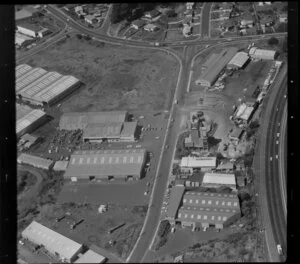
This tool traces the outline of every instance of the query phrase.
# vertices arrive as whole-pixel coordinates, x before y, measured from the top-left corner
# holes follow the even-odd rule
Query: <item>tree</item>
[[[177,17],[177,13],[172,9],[171,9],[167,11],[166,14],[167,16],[172,18]]]
[[[277,38],[273,37],[271,37],[268,41],[268,43],[270,46],[274,45],[278,45],[279,44],[279,40]]]

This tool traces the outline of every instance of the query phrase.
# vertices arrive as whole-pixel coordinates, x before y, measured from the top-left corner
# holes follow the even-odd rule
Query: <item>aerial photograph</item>
[[[50,4],[15,5],[15,49],[17,164],[17,263],[180,263],[225,262],[285,262],[287,258],[287,45],[288,2],[130,2],[132,3]]]

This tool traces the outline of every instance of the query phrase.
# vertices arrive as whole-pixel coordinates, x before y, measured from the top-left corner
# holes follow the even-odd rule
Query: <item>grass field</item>
[[[80,79],[85,85],[76,96],[71,96],[63,103],[61,108],[62,112],[71,111],[92,111],[130,109],[152,110],[167,109],[171,103],[172,97],[172,90],[174,90],[177,79],[179,67],[176,61],[171,55],[167,55],[161,52],[143,49],[136,49],[102,44],[98,42],[80,40],[75,36],[69,37],[69,39],[58,44],[51,49],[43,51],[25,62],[32,66],[42,67],[48,70],[57,71],[63,74],[68,74],[73,75]]]

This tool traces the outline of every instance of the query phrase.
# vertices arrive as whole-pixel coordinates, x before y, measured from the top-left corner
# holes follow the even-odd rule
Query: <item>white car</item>
[[[280,244],[277,244],[277,250],[279,255],[282,255],[282,248]]]
[[[272,157],[270,157],[270,161],[272,161]]]
[[[278,159],[278,155],[276,155],[276,159]]]
[[[281,136],[280,135],[280,133],[277,133],[277,137]]]
[[[276,142],[277,146],[279,143],[278,139]]]
[[[21,240],[19,240],[19,244],[24,245],[24,242]]]

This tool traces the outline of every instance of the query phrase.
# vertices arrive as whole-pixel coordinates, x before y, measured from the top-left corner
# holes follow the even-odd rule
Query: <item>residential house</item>
[[[159,19],[161,13],[157,10],[153,10],[149,12],[146,12],[145,15],[145,19],[151,21],[157,21],[155,20]]]
[[[151,32],[154,32],[157,28],[157,26],[153,24],[148,24],[144,26],[144,30]]]
[[[287,13],[282,13],[284,14],[280,14],[279,17],[279,21],[282,23],[287,23],[288,20]]]
[[[88,15],[86,16],[85,17],[85,21],[90,24],[94,24],[98,22],[98,18],[97,20],[93,15]]]
[[[252,17],[248,16],[244,18],[243,18],[240,23],[242,27],[243,26],[253,26],[254,21]]]
[[[145,25],[147,23],[143,20],[140,19],[138,20],[133,21],[131,27],[137,30]]]

